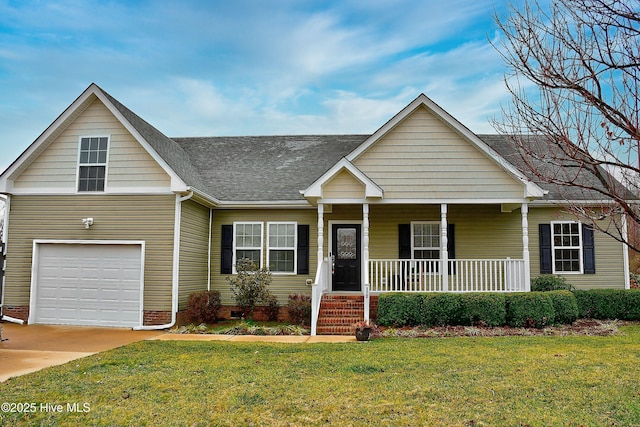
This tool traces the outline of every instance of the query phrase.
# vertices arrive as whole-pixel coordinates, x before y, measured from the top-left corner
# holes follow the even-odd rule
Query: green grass
[[[31,414],[0,413],[0,425],[13,426],[27,425],[62,426],[90,425],[181,426],[230,425],[413,425],[448,426],[640,426],[640,326],[625,326],[616,337],[499,337],[415,339],[384,338],[365,343],[321,344],[264,344],[229,342],[191,342],[151,341],[138,343],[11,380],[0,385],[0,394],[2,402],[67,403],[89,403],[90,412],[53,414],[41,411]]]

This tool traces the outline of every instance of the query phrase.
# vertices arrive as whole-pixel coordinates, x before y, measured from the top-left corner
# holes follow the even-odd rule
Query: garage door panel
[[[139,325],[141,282],[141,245],[106,245],[53,244],[39,243],[36,314],[36,323],[112,326],[135,326]]]

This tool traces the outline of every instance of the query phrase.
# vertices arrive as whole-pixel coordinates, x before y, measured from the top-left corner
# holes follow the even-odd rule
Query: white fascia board
[[[365,197],[370,198],[383,198],[383,189],[361,171],[346,158],[343,158],[330,169],[326,172],[306,189],[301,191],[301,194],[306,198],[322,198],[322,187],[325,184],[343,170],[346,170],[365,187]]]
[[[381,127],[358,147],[345,157],[352,162],[385,135],[394,128],[408,116],[422,105],[442,120],[449,126],[474,145],[505,171],[519,181],[525,186],[525,197],[542,197],[546,192],[536,184],[527,179],[525,175],[507,161],[466,127],[424,94],[420,94],[417,98]]]
[[[421,199],[417,198],[415,199],[383,199],[379,200],[349,199],[322,199],[318,201],[319,203],[336,205],[341,204],[356,204],[364,202],[372,205],[376,204],[383,205],[440,205],[444,204],[451,205],[489,205],[516,204],[529,203],[528,199],[463,199]]]
[[[171,191],[178,193],[189,191],[189,187],[175,172],[166,162],[139,133],[135,128],[106,97],[101,90],[96,87],[94,89],[95,94],[100,100],[128,131],[142,146],[148,153],[171,178]]]
[[[217,207],[219,209],[290,209],[288,208],[297,209],[316,209],[310,203],[305,200],[296,200],[292,201],[220,201]]]

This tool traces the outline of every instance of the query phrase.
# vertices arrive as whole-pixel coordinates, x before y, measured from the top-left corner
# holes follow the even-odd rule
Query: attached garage
[[[144,242],[100,242],[86,241],[82,242],[36,241],[34,245],[32,274],[30,323],[124,327],[132,327],[141,325],[141,302],[143,286]]]

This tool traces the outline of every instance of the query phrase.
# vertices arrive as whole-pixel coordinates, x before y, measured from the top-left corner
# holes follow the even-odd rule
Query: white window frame
[[[298,237],[297,228],[297,222],[287,221],[276,221],[274,222],[267,222],[266,245],[267,266],[270,266],[270,254],[271,250],[291,250],[293,253],[293,271],[271,271],[275,275],[297,275],[297,257],[298,259],[297,248]],[[286,246],[271,246],[270,241],[270,234],[271,226],[276,226],[278,225],[292,225],[293,227],[294,239],[293,246],[290,247]]]
[[[410,223],[411,229],[411,259],[420,259],[415,257],[415,250],[438,250],[439,254],[438,260],[442,258],[442,246],[441,226],[440,222],[436,221],[413,221]],[[437,247],[429,247],[415,246],[414,231],[414,225],[421,225],[423,224],[436,225],[438,230],[439,244]]]
[[[87,194],[96,193],[101,194],[106,193],[108,177],[108,167],[111,144],[110,135],[85,135],[79,137],[78,144],[76,186],[76,192],[80,194]],[[90,139],[93,138],[107,138],[107,146],[105,162],[87,163],[89,162],[81,163],[82,143],[83,139]],[[104,190],[88,191],[80,191],[80,173],[81,167],[90,167],[93,166],[100,166],[104,167]]]
[[[553,274],[571,275],[584,274],[583,247],[582,224],[576,221],[551,221],[551,244],[552,266],[552,270]],[[579,243],[578,246],[555,246],[555,236],[554,225],[564,225],[566,224],[577,224],[578,228]],[[564,249],[573,250],[577,249],[578,251],[579,271],[556,271],[556,249]]]
[[[264,223],[260,221],[238,221],[233,223],[233,248],[232,271],[233,274],[237,274],[236,265],[237,261],[237,250],[258,250],[260,253],[260,263],[259,267],[260,269],[264,268],[264,258],[263,254],[264,240]],[[241,225],[260,225],[260,246],[238,246],[237,231],[237,227]]]

